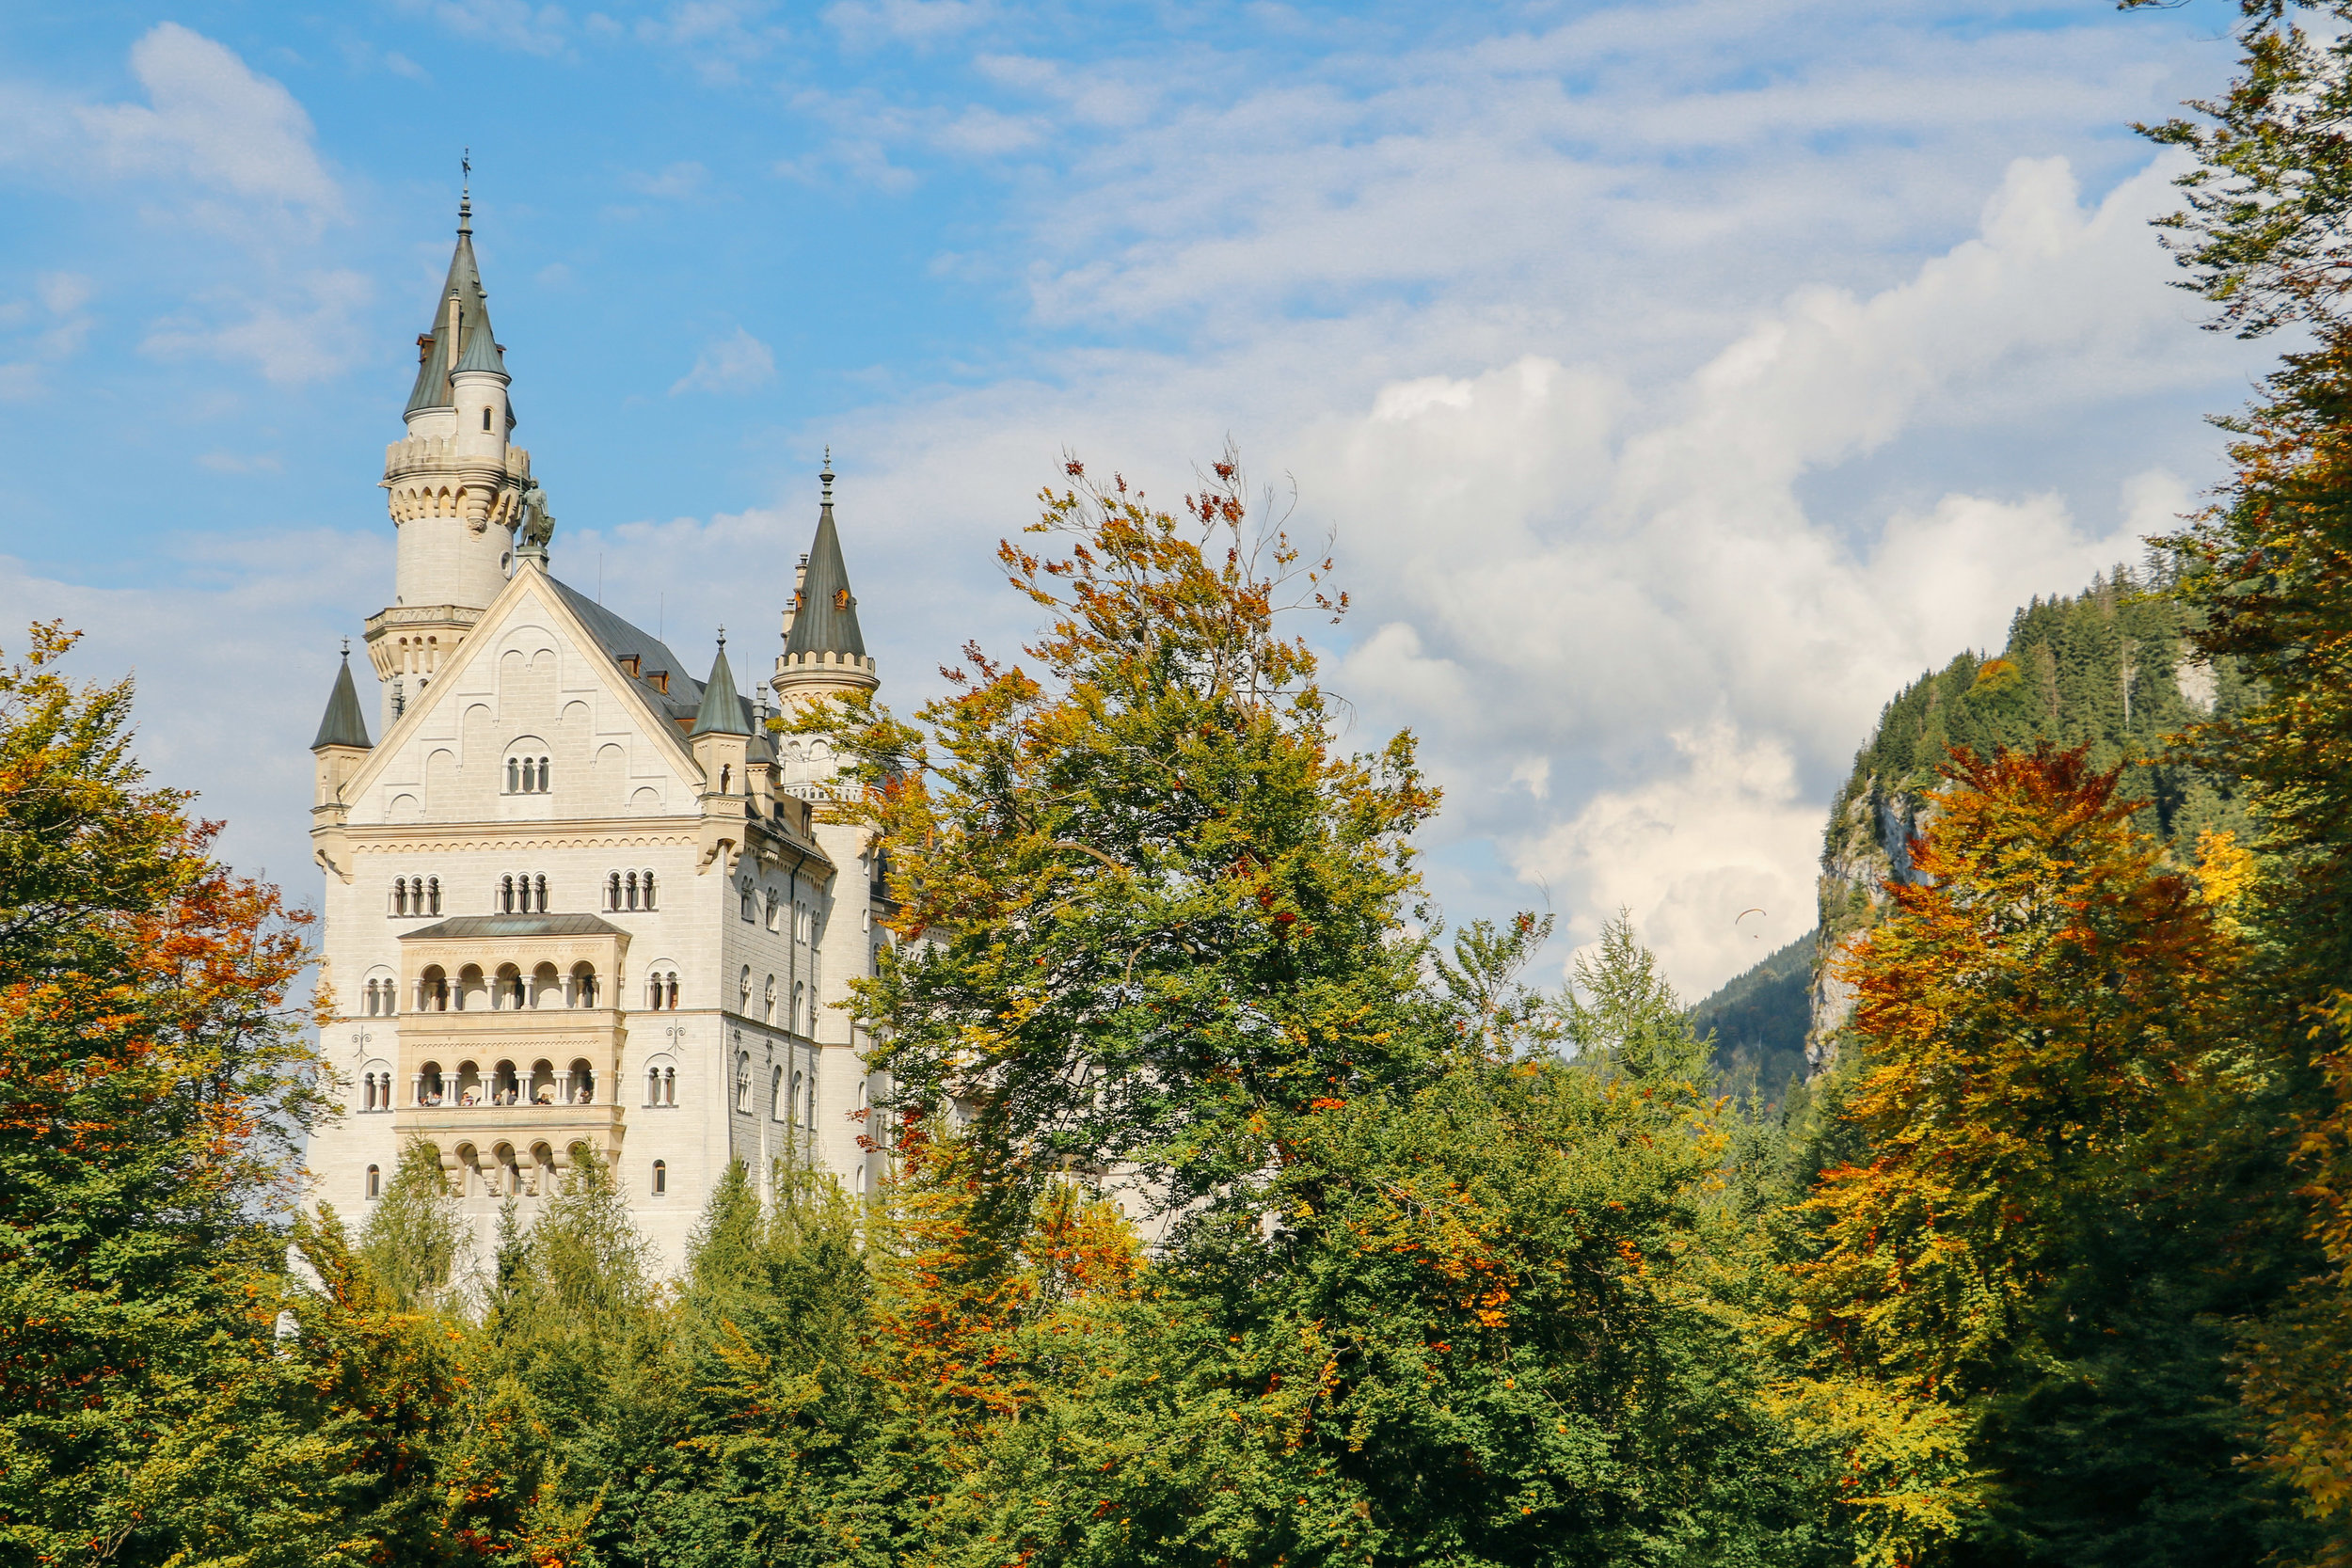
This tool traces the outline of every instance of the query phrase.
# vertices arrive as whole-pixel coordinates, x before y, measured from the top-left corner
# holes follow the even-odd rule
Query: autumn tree
[[[1802,1427],[1842,1450],[1840,1504],[1861,1520],[1870,1560],[2252,1562],[2281,1541],[2264,1498],[2236,1477],[2222,1322],[2279,1284],[2280,1188],[2258,1180],[2264,1144],[2229,1101],[2241,942],[2131,819],[2141,805],[2118,799],[2118,774],[2046,744],[2031,752],[1954,753],[1930,830],[1912,843],[1918,880],[1889,884],[1894,909],[1840,966],[1858,994],[1852,1035],[1865,1062],[1841,1101],[1862,1142],[1851,1160],[1824,1170],[1802,1212],[1810,1230],[1793,1275],[1788,1333],[1810,1372],[1783,1390]]]
[[[1013,586],[1048,615],[1023,665],[968,647],[947,692],[903,723],[863,701],[806,714],[801,723],[839,733],[869,788],[839,814],[872,828],[887,850],[900,945],[859,993],[858,1009],[900,1103],[934,1111],[961,1104],[993,1193],[1032,1195],[1061,1170],[1133,1170],[1137,1191],[1168,1211],[1195,1216],[1249,1204],[1276,1164],[1285,1127],[1371,1085],[1406,1083],[1430,1064],[1428,1032],[1408,1026],[1420,952],[1404,918],[1414,882],[1408,836],[1436,806],[1404,734],[1366,755],[1345,752],[1311,650],[1275,626],[1287,599],[1339,610],[1281,533],[1253,521],[1241,471],[1229,455],[1178,516],[1152,509],[1120,479],[1098,484],[1075,460],[1031,531],[1059,548],[1006,543],[999,557]]]
[[[346,1452],[333,1424],[300,1418],[299,1362],[277,1354],[279,1313],[288,1302],[278,1269],[300,1138],[325,1108],[291,993],[307,959],[301,915],[284,910],[275,888],[237,876],[212,857],[215,825],[189,817],[185,792],[151,785],[132,752],[131,684],[76,686],[59,668],[75,639],[53,624],[34,627],[29,656],[0,673],[0,1542],[24,1560],[132,1562],[230,1559],[255,1563],[337,1560]]]

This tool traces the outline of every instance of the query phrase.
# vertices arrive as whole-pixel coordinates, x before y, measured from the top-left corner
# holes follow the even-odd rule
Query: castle
[[[766,703],[739,693],[722,636],[704,681],[660,641],[557,579],[548,569],[552,520],[515,429],[509,380],[473,255],[469,198],[461,200],[455,248],[383,480],[399,546],[392,601],[365,622],[364,647],[380,692],[373,729],[345,654],[316,737],[311,841],[326,876],[322,947],[335,1010],[320,1046],[347,1086],[346,1116],[313,1134],[308,1159],[314,1195],[359,1224],[413,1138],[428,1141],[485,1243],[509,1197],[527,1222],[588,1149],[603,1157],[638,1224],[674,1272],[708,1192],[735,1160],[764,1182],[780,1158],[815,1164],[863,1194],[880,1180],[887,1156],[865,1136],[869,1086],[845,998],[885,942],[883,866],[864,830],[817,821],[812,807],[836,786],[826,744],[770,735]],[[835,530],[829,463],[813,543],[803,560],[770,686],[780,707],[877,687]]]

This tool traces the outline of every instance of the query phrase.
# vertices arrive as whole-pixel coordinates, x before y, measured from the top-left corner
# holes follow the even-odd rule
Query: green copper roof
[[[497,347],[471,242],[469,204],[462,204],[457,241],[445,282],[436,301],[435,313],[421,341],[421,363],[405,413],[453,405],[453,393],[448,377],[456,370],[492,370],[504,373],[501,353]],[[459,320],[456,344],[447,341],[451,294],[456,294]]]
[[[824,490],[818,526],[786,646],[787,657],[819,652],[865,657],[866,651],[833,515],[831,493],[832,473],[823,473]]]
[[[320,726],[310,748],[314,751],[330,746],[371,748],[372,744],[350,670],[347,648]]]
[[[713,667],[704,689],[704,696],[689,738],[706,734],[724,734],[749,736],[753,732],[744,716],[745,702],[738,690],[724,651],[724,642],[722,635]]]

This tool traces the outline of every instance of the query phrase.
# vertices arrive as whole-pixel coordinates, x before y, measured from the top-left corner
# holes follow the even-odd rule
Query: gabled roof
[[[347,646],[322,721],[310,749],[316,751],[330,746],[342,746],[372,749],[364,716],[351,674]]]
[[[785,649],[787,657],[820,652],[865,657],[866,651],[833,515],[831,485],[834,476],[829,470],[820,475],[824,484],[820,514]]]
[[[345,787],[347,800],[375,786],[383,769],[430,714],[437,709],[464,668],[482,656],[488,629],[500,625],[518,595],[545,590],[556,619],[608,657],[606,667],[618,688],[642,705],[649,736],[658,736],[681,777],[691,781],[697,770],[684,732],[700,705],[701,687],[690,678],[681,678],[666,695],[646,677],[675,660],[662,644],[547,575],[542,567],[526,557],[459,647],[453,664],[445,667],[392,723],[385,741]],[[640,673],[633,677],[621,658],[631,654],[640,656]]]
[[[724,641],[722,635],[714,663],[689,737],[707,734],[751,736],[754,732],[746,710],[748,705],[738,690],[724,651]]]
[[[704,684],[693,679],[666,643],[551,576],[545,579],[580,621],[649,705],[682,727],[691,723],[699,713],[704,694]],[[666,675],[669,689],[665,693],[656,682],[656,675]],[[636,659],[638,672],[631,677],[625,660]]]
[[[434,315],[420,341],[422,350],[418,374],[404,413],[412,414],[423,409],[454,406],[450,376],[456,370],[491,370],[505,374],[501,352],[497,345],[472,246],[469,201],[462,202],[457,240],[444,285],[435,303]],[[459,311],[458,342],[448,342],[449,300],[454,293]]]

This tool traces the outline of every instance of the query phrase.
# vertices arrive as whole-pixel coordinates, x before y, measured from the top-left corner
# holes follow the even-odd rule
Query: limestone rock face
[[[1834,966],[1881,916],[1889,899],[1886,884],[1914,879],[1909,842],[1926,822],[1931,808],[1923,795],[1906,791],[1882,796],[1876,775],[1869,775],[1843,800],[1826,828],[1821,874],[1818,882],[1820,923],[1805,1049],[1807,1077],[1818,1077],[1833,1069],[1837,1058],[1839,1037],[1851,1017],[1855,998],[1851,985],[1836,976]]]

